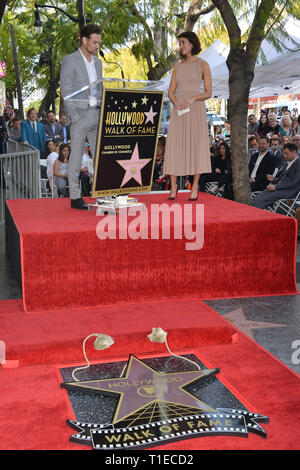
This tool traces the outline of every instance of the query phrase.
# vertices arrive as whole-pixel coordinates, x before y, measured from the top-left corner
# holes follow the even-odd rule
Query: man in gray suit
[[[297,146],[292,143],[288,143],[283,146],[283,151],[285,162],[282,169],[272,183],[269,184],[266,189],[253,199],[252,206],[263,209],[280,199],[293,199],[300,190],[300,159],[297,153]]]
[[[87,138],[94,158],[96,145],[99,113],[102,95],[102,82],[93,87],[83,91],[72,98],[66,99],[68,96],[86,86],[90,85],[98,80],[102,79],[102,64],[99,58],[97,57],[101,41],[101,29],[98,25],[89,24],[84,27],[81,32],[81,44],[79,49],[75,52],[65,57],[62,61],[61,65],[60,80],[61,94],[64,99],[65,110],[70,124],[71,150],[68,173],[69,189],[71,201],[71,207],[73,208],[86,210],[88,208],[81,197],[79,180],[82,158],[84,151],[84,145]]]
[[[56,117],[54,113],[52,111],[48,111],[47,116],[47,121],[44,125],[47,141],[52,139],[55,143],[57,142],[61,142],[63,137],[62,135],[63,131],[61,124],[56,121]]]

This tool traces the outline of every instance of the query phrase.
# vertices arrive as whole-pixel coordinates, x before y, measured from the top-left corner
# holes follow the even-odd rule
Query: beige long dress
[[[211,164],[209,144],[208,127],[206,113],[205,102],[201,101],[195,101],[190,107],[190,112],[179,116],[175,107],[173,107],[167,136],[164,163],[164,174],[181,176],[207,173],[211,173]],[[182,102],[186,99],[199,94],[202,80],[202,59],[198,58],[197,62],[185,63],[179,63],[176,70],[176,93],[178,101]]]

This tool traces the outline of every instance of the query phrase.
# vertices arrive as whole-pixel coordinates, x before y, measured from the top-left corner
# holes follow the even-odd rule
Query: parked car
[[[212,126],[220,125],[220,126],[224,127],[224,121],[216,114],[212,112],[207,112],[206,114],[208,119],[210,122]]]

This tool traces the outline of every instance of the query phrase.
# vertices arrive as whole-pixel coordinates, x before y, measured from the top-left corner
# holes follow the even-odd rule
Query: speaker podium
[[[96,199],[95,203],[89,204],[89,210],[96,209],[98,214],[105,213],[116,214],[120,209],[133,207],[138,211],[144,209],[144,205],[139,203],[136,197],[130,197],[131,194],[151,192],[153,174],[164,92],[157,90],[160,82],[118,79],[103,79],[86,86],[64,98],[76,102],[76,106],[84,108],[99,107],[99,118],[96,151],[94,157],[94,176],[92,188],[92,197]],[[102,91],[103,96],[99,97],[99,83]]]

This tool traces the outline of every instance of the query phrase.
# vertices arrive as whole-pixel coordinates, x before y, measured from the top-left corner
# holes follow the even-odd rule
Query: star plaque
[[[140,160],[139,155],[138,144],[136,144],[133,152],[130,159],[122,160],[116,160],[119,165],[125,170],[125,174],[122,181],[121,186],[122,187],[133,177],[141,186],[142,182],[141,171],[144,166],[151,161],[151,158],[141,159]]]
[[[62,383],[61,387],[69,390],[101,394],[105,396],[113,396],[117,398],[111,422],[106,424],[85,423],[78,421],[68,420],[68,424],[78,432],[71,437],[71,441],[92,445],[94,449],[121,449],[152,446],[169,441],[204,435],[228,435],[232,434],[246,436],[248,431],[255,432],[265,437],[266,433],[257,421],[267,422],[267,418],[262,415],[252,413],[248,411],[225,408],[216,409],[190,392],[191,386],[217,374],[219,369],[206,369],[178,372],[159,372],[131,354],[124,371],[120,377],[88,380]]]

